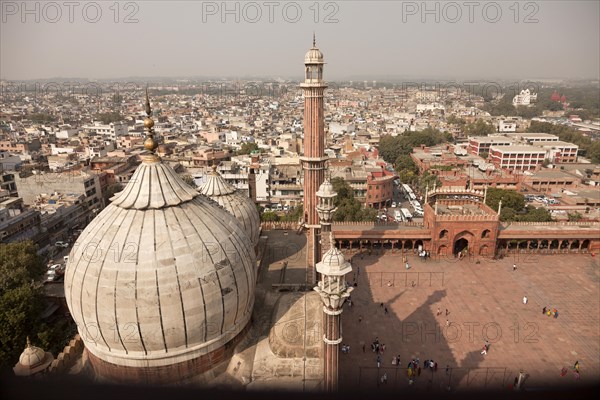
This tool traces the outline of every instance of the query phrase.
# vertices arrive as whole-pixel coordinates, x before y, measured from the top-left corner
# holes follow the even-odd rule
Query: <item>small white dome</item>
[[[333,197],[337,196],[337,191],[336,193],[333,187],[333,186],[329,180],[330,179],[326,179],[320,186],[316,194],[316,196],[321,197]]]
[[[323,55],[321,51],[313,45],[314,46],[310,49],[308,51],[305,55],[305,64],[324,64],[323,57]]]
[[[54,358],[50,352],[46,352],[40,348],[30,344],[29,338],[27,338],[27,346],[21,354],[18,362],[13,369],[16,375],[21,376],[26,376],[34,374],[47,368],[52,362]]]
[[[323,256],[321,262],[317,263],[316,268],[318,272],[324,275],[333,276],[341,276],[351,272],[352,268],[350,263],[346,261],[343,255],[339,249],[332,243],[330,248]]]
[[[43,363],[45,358],[45,352],[41,348],[34,346],[28,346],[22,353],[19,358],[19,363],[24,366],[31,368],[35,367]]]
[[[258,211],[253,201],[238,191],[230,184],[215,170],[206,176],[206,182],[197,191],[215,201],[235,217],[241,224],[252,242],[253,246],[257,245],[259,240],[260,218]]]

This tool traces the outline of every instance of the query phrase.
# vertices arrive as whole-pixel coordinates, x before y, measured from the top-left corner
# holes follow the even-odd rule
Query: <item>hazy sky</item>
[[[301,79],[303,72],[303,56],[312,43],[312,32],[316,32],[318,46],[324,54],[326,63],[325,77],[329,80],[356,79],[381,79],[386,76],[467,79],[598,78],[600,69],[600,1],[458,1],[454,2],[388,1],[258,1],[254,2],[188,1],[136,1],[128,2],[102,1],[25,1],[1,1],[0,56],[0,77],[4,79],[31,79],[56,77],[103,78],[165,76],[222,76],[233,77],[266,76]]]

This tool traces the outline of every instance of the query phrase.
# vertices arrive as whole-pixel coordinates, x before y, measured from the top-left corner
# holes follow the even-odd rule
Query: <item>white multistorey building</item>
[[[107,137],[114,141],[119,137],[128,135],[128,125],[124,122],[116,122],[108,124],[103,124],[99,122],[95,122],[93,125],[87,125],[83,127],[83,128],[96,133]]]
[[[532,93],[528,90],[530,89],[527,89],[523,90],[517,95],[513,98],[513,106],[529,105],[537,101],[537,95],[536,93]]]

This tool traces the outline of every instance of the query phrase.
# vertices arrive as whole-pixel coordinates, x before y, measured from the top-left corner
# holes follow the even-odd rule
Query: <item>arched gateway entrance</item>
[[[465,238],[461,238],[457,240],[456,239],[454,246],[453,254],[456,255],[463,251],[465,249],[469,250],[468,249],[468,240]]]
[[[464,256],[470,250],[469,243],[473,243],[474,236],[471,232],[467,231],[463,231],[455,236],[453,248],[453,255],[457,255],[462,252]]]

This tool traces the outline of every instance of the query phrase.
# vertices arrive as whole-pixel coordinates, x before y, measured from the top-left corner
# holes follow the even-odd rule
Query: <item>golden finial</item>
[[[146,86],[146,92],[145,90],[146,97],[145,110],[148,117],[150,117],[152,114],[149,98],[148,91],[148,86]]]
[[[219,175],[217,171],[217,164],[214,164],[210,167],[212,168],[212,172],[211,174],[215,176],[218,176]]]
[[[314,30],[313,33],[313,47],[316,47],[316,36]]]
[[[30,348],[31,346],[31,344],[29,336],[27,336],[26,339],[26,348]]]
[[[148,117],[144,121],[144,125],[148,130],[147,138],[144,143],[144,148],[149,151],[153,153],[156,149],[158,147],[158,143],[154,139],[154,128],[153,130],[154,122],[152,118],[151,119],[152,112],[149,99],[148,90],[148,86],[146,86],[146,94],[145,111]]]

